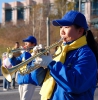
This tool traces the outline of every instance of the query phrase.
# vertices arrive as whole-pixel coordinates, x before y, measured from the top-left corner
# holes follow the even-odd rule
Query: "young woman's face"
[[[71,42],[77,39],[83,35],[84,30],[85,29],[81,28],[78,29],[74,27],[76,26],[72,25],[70,26],[64,26],[60,27],[60,35],[62,39],[63,37],[63,42]]]
[[[34,44],[30,42],[24,42],[25,44],[25,48],[29,48],[34,46]]]

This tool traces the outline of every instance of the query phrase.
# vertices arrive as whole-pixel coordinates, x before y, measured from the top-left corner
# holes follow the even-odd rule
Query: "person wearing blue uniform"
[[[98,51],[96,42],[92,33],[88,28],[87,22],[85,16],[81,13],[77,11],[69,11],[60,19],[53,20],[53,22],[52,22],[54,26],[60,26],[60,35],[62,39],[62,45],[61,43],[62,51],[58,56],[53,59],[52,58],[50,55],[46,56],[47,55],[41,55],[38,60],[37,58],[35,61],[35,64],[39,64],[41,66],[47,66],[48,70],[44,81],[40,91],[41,99],[42,100],[94,100],[94,93],[96,88],[97,70],[98,55],[97,51]],[[56,52],[57,54],[61,51],[59,47],[58,48]]]
[[[38,85],[35,73],[36,73],[42,68],[40,68],[37,70],[33,71],[28,74],[22,75],[21,74],[24,70],[25,67],[26,69],[28,65],[30,68],[31,64],[33,67],[33,62],[34,61],[30,62],[25,66],[24,66],[21,68],[20,69],[16,74],[16,81],[19,85],[19,88],[20,100],[32,100],[35,89],[36,86]],[[16,57],[12,54],[9,54],[10,61],[13,66],[14,66],[22,62],[23,61],[24,61],[31,57],[33,53],[33,49],[35,45],[36,47],[37,42],[36,38],[33,36],[28,36],[27,38],[23,40],[24,44],[25,44],[24,48],[27,50],[23,51],[25,50],[22,50],[22,54],[20,56]]]

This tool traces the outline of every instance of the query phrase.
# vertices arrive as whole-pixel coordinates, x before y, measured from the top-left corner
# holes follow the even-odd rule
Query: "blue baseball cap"
[[[35,37],[33,36],[28,36],[27,38],[22,41],[25,42],[29,42],[37,44],[37,41]]]
[[[72,10],[68,12],[62,17],[62,19],[53,20],[52,23],[54,26],[64,26],[77,25],[84,28],[86,31],[88,28],[87,22],[85,16],[81,13],[77,11],[72,11]]]

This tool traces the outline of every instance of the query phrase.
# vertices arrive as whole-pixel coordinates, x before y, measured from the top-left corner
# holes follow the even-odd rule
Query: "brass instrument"
[[[41,52],[40,52],[35,55],[24,61],[19,64],[18,63],[15,67],[14,65],[13,67],[8,69],[3,66],[1,68],[2,73],[5,78],[10,82],[12,81],[12,75],[25,65],[26,65],[37,57],[38,57],[44,54],[51,49],[57,47],[55,46],[60,46],[62,42],[62,39],[59,39],[61,40],[51,45]],[[28,69],[22,72],[21,74],[24,74],[22,75],[27,74],[36,69],[40,67],[41,66],[36,65],[38,66],[34,65],[36,66],[32,67],[28,70]],[[62,52],[62,47],[61,50]]]
[[[12,49],[9,47],[8,49],[7,47],[7,52],[10,53],[18,52],[19,51],[26,50],[33,49],[33,47],[28,48],[26,49],[27,48],[22,48]]]

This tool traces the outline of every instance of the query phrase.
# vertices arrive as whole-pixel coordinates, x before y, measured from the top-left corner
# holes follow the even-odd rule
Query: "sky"
[[[2,3],[7,3],[17,1],[24,1],[22,0],[0,0],[0,22],[2,22]]]

